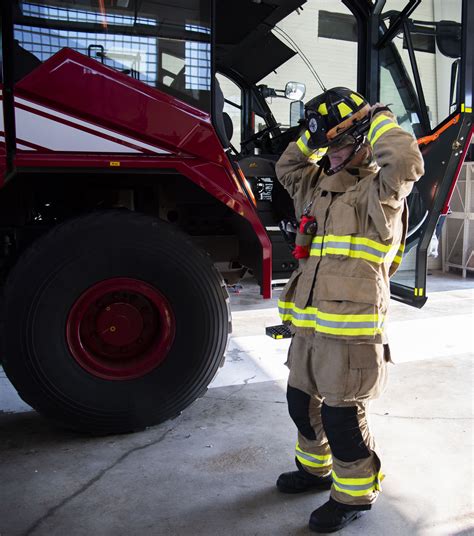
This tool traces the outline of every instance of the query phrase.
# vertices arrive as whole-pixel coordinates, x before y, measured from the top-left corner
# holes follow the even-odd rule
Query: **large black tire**
[[[222,279],[207,255],[195,247],[188,237],[167,224],[152,217],[120,210],[95,213],[64,223],[36,241],[19,259],[9,276],[4,289],[4,316],[1,332],[3,364],[7,375],[24,401],[48,418],[65,427],[92,434],[124,433],[159,423],[175,416],[203,393],[222,363],[230,329],[230,313],[228,295]],[[71,311],[78,299],[92,287],[117,278],[131,278],[157,289],[172,309],[174,337],[170,340],[164,361],[135,378],[104,378],[86,369],[74,356],[69,338]]]

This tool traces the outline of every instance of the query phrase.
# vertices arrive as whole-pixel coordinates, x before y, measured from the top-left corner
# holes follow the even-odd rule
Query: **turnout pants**
[[[295,335],[291,343],[287,364],[290,370],[287,394],[289,412],[298,430],[298,436],[295,454],[297,466],[313,475],[326,476],[332,473],[333,481],[331,496],[336,501],[362,510],[369,509],[376,499],[381,489],[380,483],[382,479],[381,462],[375,451],[375,441],[370,432],[367,419],[367,407],[370,400],[378,397],[385,388],[389,352],[387,344],[355,344],[317,336]]]

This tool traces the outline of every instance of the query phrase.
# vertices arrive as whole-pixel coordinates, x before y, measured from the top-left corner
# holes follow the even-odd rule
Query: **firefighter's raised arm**
[[[299,139],[295,142],[290,143],[276,164],[276,174],[278,179],[296,203],[297,198],[304,197],[306,192],[314,186],[314,178],[318,169],[313,162],[308,159],[313,152],[313,149],[309,147],[309,132],[305,131]]]
[[[379,175],[380,202],[384,202],[395,199],[401,200],[410,194],[414,184],[424,173],[424,162],[416,140],[412,135],[402,129],[397,123],[394,115],[385,107],[381,105],[375,105],[372,110],[372,115],[368,138],[373,150],[375,160],[380,168]]]

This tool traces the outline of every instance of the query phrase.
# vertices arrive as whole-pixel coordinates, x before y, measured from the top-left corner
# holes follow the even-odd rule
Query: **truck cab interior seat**
[[[233,135],[233,124],[229,115],[224,110],[225,101],[223,92],[217,79],[215,79],[214,109],[213,110],[214,124],[218,136],[225,149],[231,147],[231,139]]]

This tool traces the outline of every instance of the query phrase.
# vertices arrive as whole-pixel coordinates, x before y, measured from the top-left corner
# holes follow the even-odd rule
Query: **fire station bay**
[[[332,533],[348,536],[474,536],[474,140],[473,136],[474,0],[3,0],[0,13],[0,536],[297,536]]]

